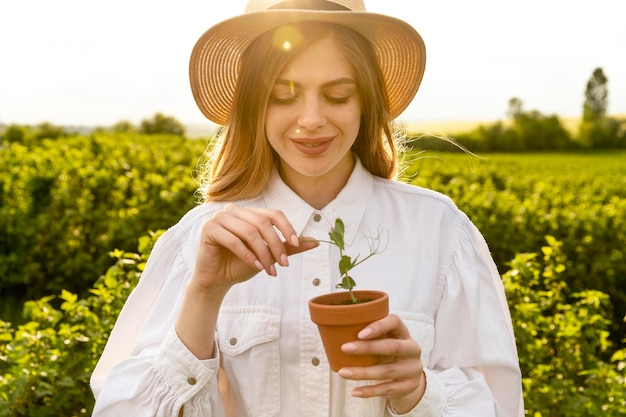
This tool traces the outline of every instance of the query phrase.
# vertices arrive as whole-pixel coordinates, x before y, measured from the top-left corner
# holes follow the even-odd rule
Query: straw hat
[[[385,15],[366,12],[363,0],[250,0],[244,14],[218,23],[203,34],[197,42],[192,52],[190,63],[190,79],[193,95],[202,113],[210,120],[221,125],[226,124],[231,108],[238,74],[240,55],[254,39],[264,32],[283,25],[306,21],[320,21],[344,25],[358,32],[370,41],[377,55],[387,87],[392,117],[397,117],[409,105],[416,93],[423,76],[426,56],[424,42],[416,30],[404,21]]]

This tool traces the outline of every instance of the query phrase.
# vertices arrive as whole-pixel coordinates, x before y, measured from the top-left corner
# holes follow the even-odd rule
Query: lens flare
[[[277,29],[274,35],[273,42],[276,47],[281,49],[285,51],[288,51],[298,46],[302,41],[302,36],[300,32],[294,27],[290,25],[286,25]]]

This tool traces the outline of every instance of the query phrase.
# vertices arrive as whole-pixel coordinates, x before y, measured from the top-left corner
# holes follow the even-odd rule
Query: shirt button
[[[313,286],[317,286],[316,287],[320,285],[321,281],[319,278],[315,278],[312,282]]]
[[[318,366],[320,363],[320,362],[319,358],[315,357],[314,356],[311,360],[312,365],[314,366]]]
[[[237,338],[231,338],[229,341],[229,342],[231,346],[235,346],[236,345],[238,341]]]
[[[193,385],[195,385],[197,381],[195,378],[191,377],[187,379],[188,384]]]
[[[315,213],[313,217],[313,220],[316,222],[321,222],[319,221],[323,218],[322,217],[319,213]]]

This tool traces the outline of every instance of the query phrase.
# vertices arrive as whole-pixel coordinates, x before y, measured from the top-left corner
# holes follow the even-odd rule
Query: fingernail
[[[348,378],[352,377],[353,373],[351,370],[344,368],[343,368],[338,371],[338,375],[344,378]]]
[[[357,347],[355,343],[349,342],[350,343],[346,343],[341,346],[341,350],[346,353],[351,353],[355,351],[356,351]]]
[[[361,339],[364,339],[369,337],[372,333],[372,329],[370,328],[364,328],[358,333],[358,337]]]
[[[356,390],[352,391],[351,395],[354,397],[361,397],[363,396],[363,392],[361,391]]]
[[[261,264],[259,260],[255,260],[254,263],[255,267],[259,270],[263,270],[264,269],[262,264]]]
[[[289,266],[288,258],[286,254],[282,254],[281,257],[281,265],[284,266]]]
[[[295,235],[295,234],[291,236],[291,241],[294,246],[299,246],[300,242],[300,241],[297,235]]]
[[[270,267],[270,275],[273,276],[277,276],[277,272],[276,268],[274,264],[273,263]]]

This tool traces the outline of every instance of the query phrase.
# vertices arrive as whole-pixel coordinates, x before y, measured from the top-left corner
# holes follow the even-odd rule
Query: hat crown
[[[250,13],[264,11],[270,9],[301,9],[324,10],[340,10],[360,12],[366,11],[364,1],[362,0],[249,0],[245,10],[246,13]]]
[[[426,56],[425,45],[420,35],[411,25],[400,19],[376,13],[370,13],[365,10],[364,0],[248,0],[245,13],[220,22],[205,32],[196,43],[192,52],[189,69],[192,92],[200,110],[208,119],[220,125],[227,125],[232,114],[243,52],[261,35],[278,27],[306,22],[320,22],[344,26],[363,36],[373,47],[387,92],[390,118],[398,117],[406,108],[415,96],[424,74]]]

